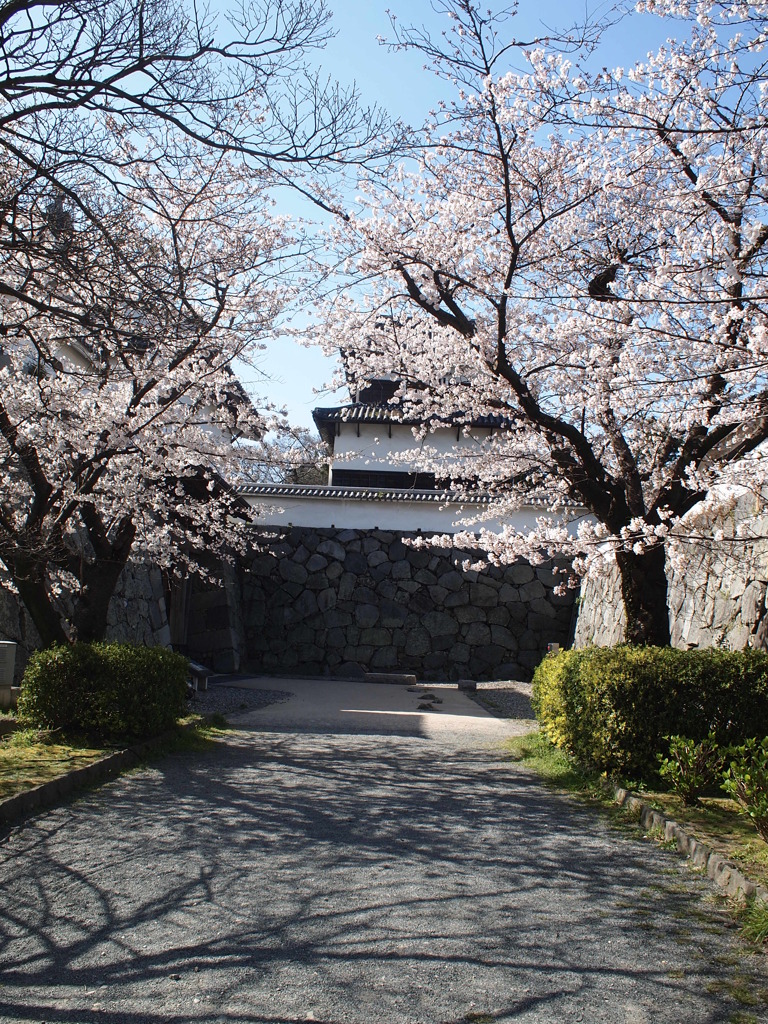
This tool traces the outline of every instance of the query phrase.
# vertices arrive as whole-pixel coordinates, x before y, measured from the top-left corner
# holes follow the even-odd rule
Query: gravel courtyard
[[[763,954],[742,953],[719,897],[674,854],[614,829],[596,815],[543,788],[519,765],[504,759],[494,730],[521,725],[494,719],[462,694],[434,689],[441,700],[433,711],[416,713],[415,696],[403,687],[380,687],[350,706],[347,689],[340,697],[337,717],[314,706],[311,686],[250,683],[253,698],[231,733],[210,752],[170,756],[11,831],[2,844],[0,1021],[82,1024],[158,1024],[164,1022],[411,1024],[610,1022],[614,1024],[747,1024],[768,1021],[765,1005],[754,994],[768,987]],[[291,698],[259,708],[258,689],[293,691]]]

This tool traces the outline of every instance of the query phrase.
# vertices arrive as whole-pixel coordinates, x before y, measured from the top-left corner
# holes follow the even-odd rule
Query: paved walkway
[[[493,748],[504,733],[530,725],[499,722],[455,690],[434,690],[444,701],[434,713],[417,712],[417,696],[400,687],[271,680],[258,685],[295,692],[293,700],[242,716],[239,730],[206,754],[169,757],[31,821],[2,845],[0,1021],[118,1024],[177,1022],[372,1024],[538,1024],[582,1021],[586,1024],[734,1024],[768,1020],[764,1006],[743,1006],[729,992],[767,988],[766,981],[744,981],[762,969],[763,956],[741,957],[720,904],[707,883],[691,874],[677,856],[636,838],[620,836],[591,812],[551,793]]]

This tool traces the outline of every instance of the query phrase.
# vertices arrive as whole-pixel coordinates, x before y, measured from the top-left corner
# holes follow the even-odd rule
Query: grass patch
[[[559,789],[579,795],[592,794],[591,779],[578,769],[570,759],[539,732],[533,732],[522,736],[511,737],[503,746],[510,760],[523,761],[549,784]]]
[[[92,763],[108,753],[107,749],[91,745],[80,737],[68,737],[30,729],[18,731],[0,740],[0,800],[9,797],[62,776],[72,770]]]
[[[706,987],[709,994],[725,994],[746,1006],[760,1006],[763,1002],[762,996],[754,990],[752,979],[738,975],[730,980],[718,980],[710,982]]]
[[[60,777],[75,769],[87,766],[117,749],[122,749],[121,745],[110,747],[96,746],[84,736],[24,728],[0,739],[0,799],[7,798]],[[151,760],[169,753],[206,752],[224,735],[228,727],[221,715],[206,719],[199,715],[188,715],[177,724],[186,727],[168,735],[146,759]]]
[[[749,900],[740,916],[741,920],[741,931],[745,938],[755,943],[762,944],[768,940],[768,905],[754,900]]]

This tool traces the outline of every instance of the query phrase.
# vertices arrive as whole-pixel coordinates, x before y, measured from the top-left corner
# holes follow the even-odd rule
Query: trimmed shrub
[[[23,679],[17,714],[26,725],[49,729],[75,729],[105,740],[144,738],[165,731],[184,713],[188,662],[184,657],[162,648],[147,648],[115,643],[79,643],[35,652],[29,660]]]
[[[561,748],[568,749],[568,715],[566,709],[565,676],[568,665],[578,657],[579,651],[561,651],[555,653],[547,654],[536,669],[532,681],[532,706],[544,734],[553,744]]]
[[[658,778],[658,753],[668,754],[670,735],[684,735],[697,744],[711,735],[719,746],[735,745],[754,735],[768,735],[768,652],[748,650],[739,653],[717,649],[683,651],[667,648],[621,646],[613,648],[589,648],[546,657],[534,676],[535,708],[545,734],[579,761],[598,771],[637,780],[654,781]],[[560,665],[545,667],[550,659],[562,659]]]

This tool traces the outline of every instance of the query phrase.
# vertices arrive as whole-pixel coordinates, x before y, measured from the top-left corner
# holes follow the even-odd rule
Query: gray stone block
[[[374,567],[369,569],[370,576],[373,582],[378,585],[391,575],[392,571],[392,564],[386,561]]]
[[[352,612],[342,608],[338,606],[324,613],[324,621],[327,627],[334,628],[344,629],[352,624],[353,620]]]
[[[341,628],[336,627],[328,630],[326,641],[326,646],[330,648],[339,649],[346,647],[347,641],[346,632]]]
[[[411,578],[412,572],[410,564],[406,561],[393,562],[391,572],[392,578],[399,581],[402,580],[410,580]]]
[[[453,610],[453,615],[457,622],[464,624],[476,622],[485,622],[486,616],[483,610],[472,605],[465,605],[467,606],[458,607]]]
[[[395,540],[388,546],[388,553],[389,559],[393,562],[403,561],[407,559],[411,551],[411,549],[399,540]]]
[[[343,565],[337,561],[334,561],[329,564],[325,570],[325,574],[328,581],[332,582],[342,576],[344,572]]]
[[[470,600],[473,606],[477,608],[486,608],[496,606],[499,602],[499,591],[485,583],[478,583],[470,584]]]
[[[545,597],[546,593],[546,588],[539,580],[535,579],[530,582],[521,586],[519,590],[521,601],[529,603],[536,599]]]
[[[459,592],[465,585],[465,581],[463,575],[457,571],[453,570],[439,575],[438,582],[440,586],[451,592]]]
[[[357,584],[357,577],[353,574],[345,571],[338,581],[337,590],[339,601],[346,601],[351,598]]]
[[[360,643],[363,645],[370,645],[374,648],[392,645],[392,631],[379,627],[374,627],[372,628],[361,628]]]
[[[450,650],[450,659],[453,663],[464,665],[470,661],[471,655],[471,650],[470,646],[464,643],[454,643]]]
[[[372,668],[376,670],[385,670],[397,668],[398,664],[398,652],[395,647],[391,646],[377,648],[373,655],[370,663]]]
[[[381,602],[380,608],[381,620],[381,624],[385,627],[398,627],[403,625],[407,618],[408,614],[408,609],[398,602],[386,600]]]
[[[332,588],[327,588],[317,594],[317,600],[318,610],[323,613],[335,607],[337,600],[336,592]]]
[[[501,647],[494,644],[490,644],[476,649],[473,653],[473,659],[483,671],[497,666],[503,662],[508,656],[508,651]]]
[[[305,589],[316,591],[321,591],[328,588],[330,584],[326,573],[321,572],[319,573],[315,573],[308,577],[308,578],[304,585]]]
[[[314,573],[325,569],[329,564],[328,559],[323,555],[315,551],[306,561],[306,568],[309,573]]]
[[[360,532],[353,529],[346,529],[338,531],[335,540],[342,545],[346,546],[359,540],[360,538]]]
[[[299,565],[286,557],[280,561],[278,568],[278,574],[284,580],[300,584],[304,584],[308,575],[307,569],[303,566]]]
[[[506,606],[501,605],[495,608],[486,609],[485,620],[489,625],[496,625],[507,626],[510,622],[510,612]]]
[[[361,664],[353,660],[342,662],[334,671],[334,675],[343,678],[354,678],[365,679],[365,670]]]
[[[364,666],[368,666],[373,655],[374,651],[374,647],[370,645],[357,645],[348,647],[344,652],[344,657],[346,661],[356,662]]]
[[[412,548],[409,552],[408,559],[414,569],[418,570],[425,569],[428,567],[431,557],[430,553],[425,550]]]
[[[488,625],[484,622],[472,622],[462,632],[462,640],[470,646],[475,648],[489,644],[491,641],[491,631]]]
[[[745,589],[742,597],[740,613],[741,623],[745,626],[751,627],[755,624],[763,613],[766,590],[765,586],[761,583],[753,580]]]
[[[434,611],[423,616],[422,621],[423,627],[431,637],[444,636],[455,636],[459,631],[459,624],[453,616],[438,611]]]
[[[498,625],[491,625],[490,630],[492,643],[504,648],[508,651],[513,651],[517,650],[517,640],[514,634],[508,628]]]
[[[354,610],[355,620],[358,626],[364,628],[373,626],[379,621],[379,610],[377,606],[373,604],[361,604],[356,606]]]
[[[318,611],[318,605],[316,595],[311,591],[304,591],[296,600],[293,607],[296,612],[302,617],[311,615]]]
[[[316,549],[318,553],[340,561],[346,561],[347,557],[347,553],[344,547],[336,541],[329,539],[321,541],[318,545]]]
[[[449,657],[447,652],[433,652],[426,655],[423,660],[424,666],[426,673],[435,673],[446,668],[449,663]]]
[[[535,574],[534,570],[530,565],[523,563],[516,563],[508,568],[507,572],[508,576],[512,583],[518,586],[529,583],[534,580]]]
[[[431,650],[432,642],[431,638],[427,632],[421,629],[415,629],[407,631],[407,637],[406,650],[410,658],[419,658],[425,655]]]
[[[557,610],[552,604],[549,596],[534,599],[530,604],[531,610],[541,615],[546,618],[553,619],[557,618],[558,614]]]

